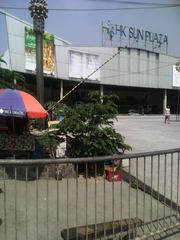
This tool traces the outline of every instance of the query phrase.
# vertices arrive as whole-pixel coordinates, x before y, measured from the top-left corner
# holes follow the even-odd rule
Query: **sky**
[[[150,8],[150,3],[161,4],[180,4],[180,0],[133,0],[129,1],[127,0],[123,1],[117,0],[47,0],[49,10],[48,17],[45,22],[45,30],[71,43],[75,46],[101,46],[102,42],[102,33],[101,28],[103,20],[105,23],[109,20],[115,24],[146,30],[152,32],[164,34],[168,36],[168,54],[174,56],[180,57],[180,6],[165,8]],[[0,8],[28,22],[32,23],[32,18],[30,17],[30,13],[28,9],[30,0],[0,0]],[[7,41],[5,37],[0,37],[0,44],[4,44]],[[0,18],[1,23],[0,27],[5,26],[4,20]],[[147,5],[138,5],[136,2],[144,3]],[[87,11],[87,9],[96,9],[93,11]],[[77,11],[77,9],[86,9],[82,11]],[[107,10],[108,9],[118,9],[120,10]],[[25,9],[16,9],[18,8],[27,8]],[[153,5],[153,7],[157,7],[157,5]],[[99,10],[97,9],[106,9],[106,10]],[[137,9],[131,9],[135,7]],[[9,9],[11,8],[17,8],[15,9]]]

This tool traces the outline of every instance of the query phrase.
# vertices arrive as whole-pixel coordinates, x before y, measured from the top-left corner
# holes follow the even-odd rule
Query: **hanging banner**
[[[70,61],[69,66],[69,77],[72,78],[86,78],[95,70],[99,67],[99,56],[97,55],[81,52],[71,50],[69,53],[69,57]],[[91,80],[100,80],[100,70],[99,70],[93,74],[93,75],[88,78]]]
[[[43,69],[44,73],[54,75],[55,73],[54,53],[54,36],[48,33],[44,33],[43,36]],[[33,30],[33,29],[25,27],[25,69],[33,71],[37,70],[36,69],[36,43],[35,34]]]
[[[177,87],[180,88],[180,72],[176,70],[176,65],[173,65],[173,87]]]

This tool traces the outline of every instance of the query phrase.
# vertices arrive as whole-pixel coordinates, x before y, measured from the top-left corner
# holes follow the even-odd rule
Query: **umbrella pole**
[[[15,133],[15,128],[14,117],[12,117],[12,121],[13,131],[13,136]],[[13,153],[13,159],[15,159],[15,153]]]
[[[12,123],[12,132],[14,136],[15,133],[15,126],[14,119],[12,111],[12,107],[9,109],[11,109],[11,113]],[[13,159],[15,159],[15,154],[13,152]]]
[[[12,132],[14,135],[15,131],[15,127],[13,114],[12,110],[12,106],[9,108],[11,109],[11,113],[12,123]]]
[[[14,117],[12,117],[12,125],[13,129],[12,127],[13,133],[14,134],[15,134],[15,130]]]

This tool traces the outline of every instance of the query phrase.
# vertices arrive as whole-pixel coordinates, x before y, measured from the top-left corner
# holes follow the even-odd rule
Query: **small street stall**
[[[5,157],[13,157],[13,158],[21,156],[25,158],[29,158],[35,150],[35,141],[34,137],[28,130],[28,123],[29,119],[46,119],[48,115],[46,111],[36,99],[31,95],[23,91],[11,89],[0,89],[0,158]]]

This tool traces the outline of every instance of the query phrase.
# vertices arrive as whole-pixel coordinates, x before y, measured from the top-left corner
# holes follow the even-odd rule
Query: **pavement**
[[[135,153],[148,152],[171,149],[180,148],[180,121],[176,121],[176,115],[171,115],[170,120],[170,124],[164,122],[164,115],[130,115],[132,116],[119,115],[114,123],[115,129],[125,137],[125,142],[130,145],[132,149],[131,153]],[[153,157],[153,180],[152,184],[154,189],[159,191],[160,193],[164,194],[164,183],[166,178],[166,188],[165,193],[167,197],[177,203],[177,192],[179,191],[177,178],[178,174],[177,170],[178,168],[178,159],[179,157],[176,153],[172,156],[167,154],[166,159],[167,163],[166,170],[166,177],[164,178],[165,174],[164,172],[165,166],[164,164],[165,160],[165,156],[160,156],[159,172],[159,187],[158,184],[157,172],[158,166],[158,157]],[[146,175],[145,180],[147,185],[151,186],[151,164],[150,159],[146,158]],[[138,164],[138,178],[144,182],[144,163],[143,159],[139,159]],[[136,163],[132,161],[131,166],[131,173],[136,177]],[[166,239],[180,240],[180,233]],[[173,168],[171,160],[173,157]],[[178,205],[180,205],[180,201],[178,199]],[[129,167],[125,168],[128,172]]]
[[[130,145],[131,145],[132,149],[132,153],[143,152],[171,149],[176,148],[180,148],[180,121],[176,121],[176,115],[171,115],[171,119],[170,124],[164,124],[164,115],[132,115],[128,116],[123,115],[119,115],[114,123],[115,129],[122,134],[125,138],[125,142]]]
[[[110,221],[131,217],[137,217],[146,222],[170,216],[178,216],[176,211],[171,210],[169,207],[157,201],[142,191],[130,187],[129,184],[123,181],[114,183],[106,181],[101,177],[96,179],[91,177],[86,180],[82,175],[77,179],[64,179],[60,181],[53,179],[41,179],[37,181],[31,181],[7,180],[0,179],[0,187],[3,191],[0,195],[0,216],[3,221],[0,227],[0,240],[23,240],[25,239],[32,240],[36,239],[41,240],[45,239],[50,240],[60,239],[60,232],[65,228],[83,225]],[[176,148],[180,147],[180,122],[175,122],[175,116],[171,116],[171,124],[165,124],[163,115],[149,116],[126,116],[120,115],[115,122],[115,127],[121,134],[125,136],[125,141],[132,146],[132,153],[143,152]],[[157,179],[155,175],[157,168],[157,161],[154,159],[154,171],[153,188],[157,187]],[[177,182],[173,181],[173,185],[175,189],[172,194],[173,199],[177,199]],[[147,164],[146,169],[147,184],[151,182],[149,176],[151,169]],[[168,178],[169,174],[167,170],[167,197],[171,193],[169,190],[171,181]],[[143,179],[143,162],[139,166],[139,172],[138,177]],[[163,181],[164,177],[163,173],[164,165],[162,165],[161,185],[164,186]],[[132,163],[132,174],[136,172],[136,164]],[[180,235],[176,235],[168,239],[180,240]],[[167,158],[167,165],[171,163]],[[159,239],[151,237],[147,239]],[[173,169],[177,170],[176,164]],[[164,160],[162,157],[161,161],[163,164]],[[173,175],[177,177],[177,172]]]

